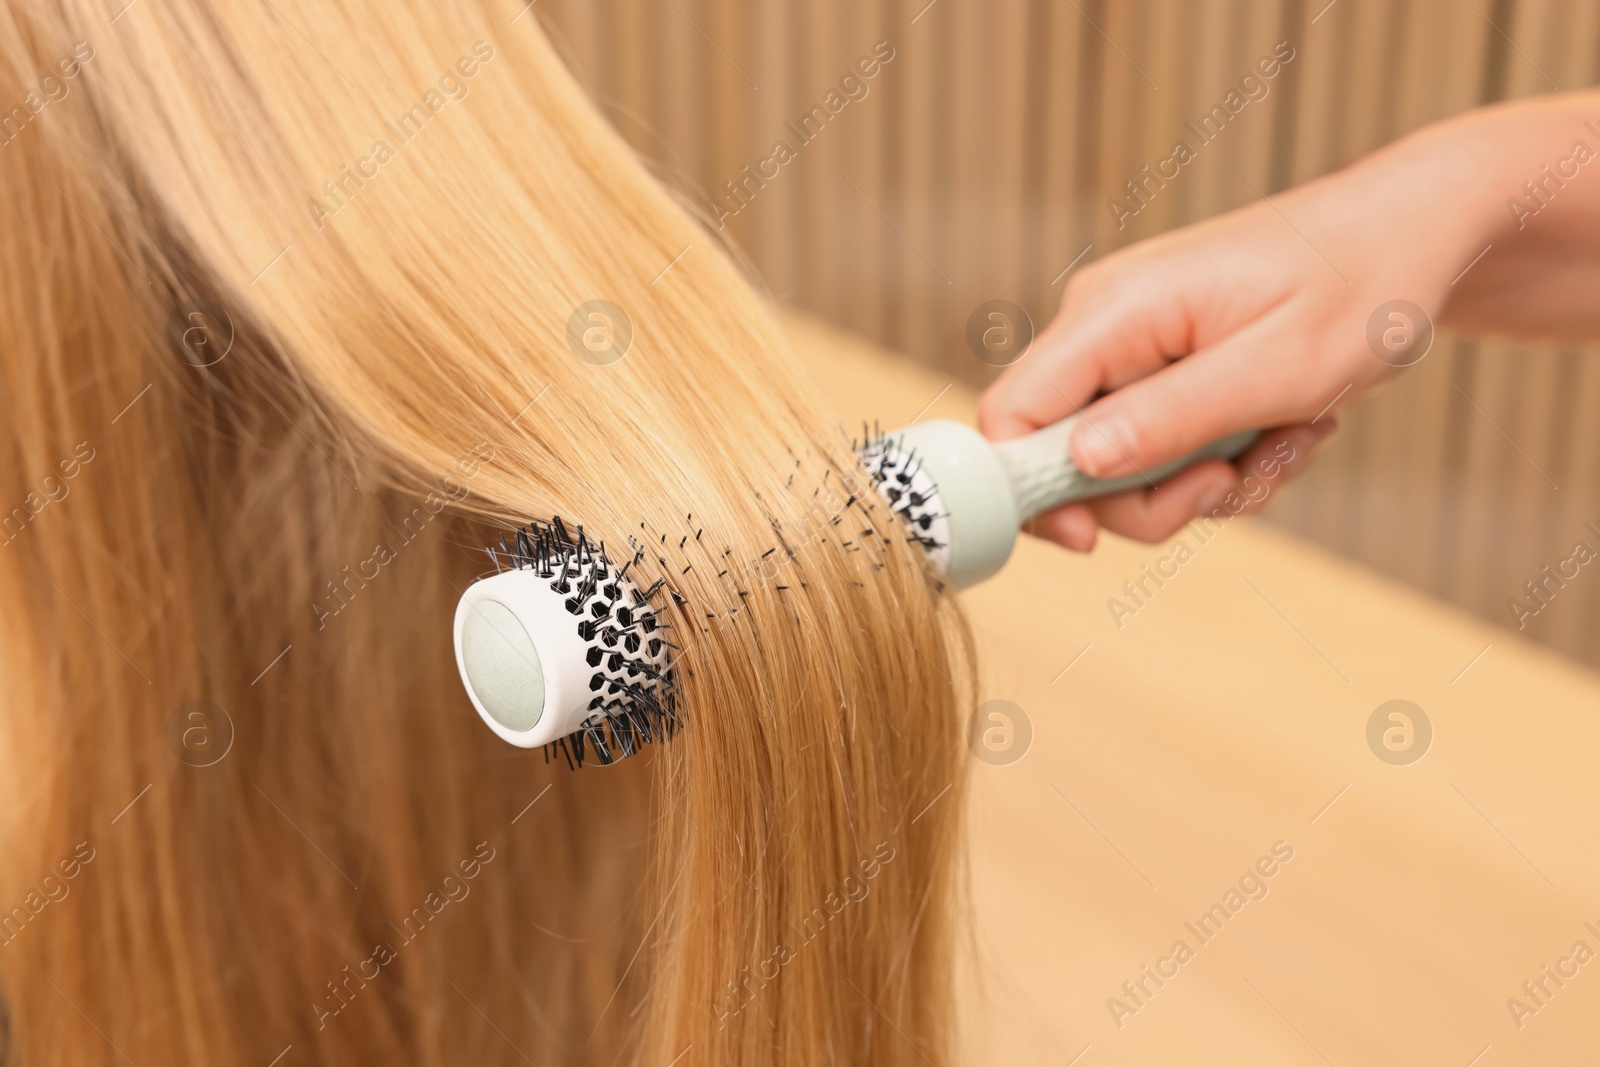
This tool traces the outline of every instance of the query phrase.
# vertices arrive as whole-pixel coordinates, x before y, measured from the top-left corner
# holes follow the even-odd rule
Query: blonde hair
[[[9,0],[0,19],[0,195],[7,207],[0,300],[0,505],[9,521],[0,551],[3,801],[0,974],[9,1015],[8,1063],[137,1062],[306,1062],[947,1063],[969,644],[962,622],[866,482],[767,308],[729,259],[606,127],[530,18],[475,4],[165,0],[111,13],[85,0]],[[559,514],[605,540],[646,546],[641,578],[667,582],[683,725],[674,739],[613,767],[571,770],[501,744],[473,716],[450,657],[449,620],[458,592],[487,566],[481,548],[512,523]],[[574,310],[597,299],[623,309],[633,337],[621,360],[597,366],[567,343]],[[184,732],[204,727],[211,751],[197,759]]]

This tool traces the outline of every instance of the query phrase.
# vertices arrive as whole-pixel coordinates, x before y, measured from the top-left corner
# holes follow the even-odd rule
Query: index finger
[[[979,427],[993,441],[1019,437],[1077,413],[1095,397],[1149,375],[1190,350],[1188,319],[1177,299],[1157,296],[1160,285],[1119,285],[1109,289],[1080,283],[1069,289],[1060,312],[1021,360],[1007,369],[983,394],[979,403]]]

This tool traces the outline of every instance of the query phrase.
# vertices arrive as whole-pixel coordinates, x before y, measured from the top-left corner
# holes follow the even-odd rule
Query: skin
[[[1367,341],[1368,321],[1381,304],[1402,298],[1422,307],[1438,327],[1540,340],[1591,340],[1600,334],[1600,94],[1590,90],[1491,107],[1425,128],[1335,173],[1227,214],[1126,248],[1082,269],[1070,279],[1058,314],[1027,355],[993,383],[980,400],[980,428],[993,440],[1011,439],[1083,411],[1070,445],[1073,462],[1097,478],[1137,473],[1240,429],[1267,428],[1258,443],[1231,464],[1213,460],[1196,464],[1158,486],[1059,508],[1036,519],[1029,531],[1073,550],[1090,551],[1101,528],[1148,543],[1164,541],[1197,515],[1208,513],[1287,441],[1294,457],[1270,481],[1280,484],[1305,468],[1319,443],[1336,427],[1335,411],[1400,371],[1375,357]],[[1563,159],[1567,175],[1536,213],[1519,218],[1507,206],[1511,198],[1538,207],[1523,183],[1544,181]],[[1596,154],[1582,166],[1570,161],[1579,140]]]

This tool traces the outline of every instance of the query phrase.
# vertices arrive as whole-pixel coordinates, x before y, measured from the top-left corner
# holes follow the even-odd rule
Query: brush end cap
[[[565,622],[565,613],[558,611],[553,627],[551,595],[544,582],[529,571],[510,570],[479,581],[468,588],[458,604],[454,624],[454,642],[459,672],[472,704],[486,724],[501,738],[518,747],[536,748],[563,734],[569,724],[554,710],[562,704],[563,672],[561,661],[563,651],[558,624]]]
[[[536,726],[543,711],[545,687],[543,669],[531,637],[508,606],[498,601],[485,599],[474,604],[464,615],[461,626],[459,666],[463,680],[480,714],[514,733],[523,734]]]

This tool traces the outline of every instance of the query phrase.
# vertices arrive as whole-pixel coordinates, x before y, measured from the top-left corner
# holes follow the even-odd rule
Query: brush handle
[[[1238,456],[1258,438],[1258,431],[1246,431],[1216,440],[1186,456],[1121,478],[1097,479],[1082,473],[1070,459],[1069,439],[1081,416],[1074,416],[1021,438],[992,445],[1007,472],[1015,498],[1019,524],[1063,504],[1151,486],[1201,459],[1212,458],[1230,460]]]
[[[1256,431],[1246,431],[1211,443],[1185,457],[1122,478],[1096,479],[1081,473],[1070,459],[1069,439],[1078,416],[1015,440],[992,444],[975,429],[951,420],[931,420],[889,434],[874,447],[868,464],[878,472],[879,487],[899,515],[916,531],[934,569],[954,588],[967,588],[996,574],[1008,560],[1023,522],[1067,502],[1147,487],[1202,458],[1235,458],[1257,438]]]

